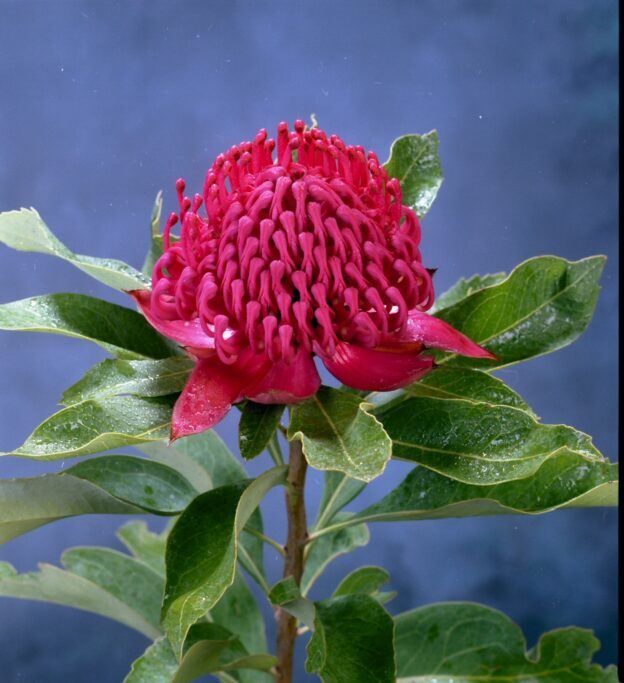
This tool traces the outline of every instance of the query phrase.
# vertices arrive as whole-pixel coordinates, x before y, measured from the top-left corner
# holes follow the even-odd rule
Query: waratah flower
[[[375,154],[315,128],[306,130],[303,121],[296,122],[292,133],[285,122],[278,126],[277,143],[262,129],[252,142],[244,142],[218,157],[206,175],[202,196],[186,197],[184,180],[177,180],[180,214],[171,214],[164,229],[164,252],[153,268],[151,291],[131,291],[146,318],[160,332],[183,346],[197,363],[173,411],[172,439],[209,429],[223,418],[234,403],[245,398],[261,403],[295,403],[314,395],[321,383],[313,357],[317,355],[336,379],[358,390],[392,390],[414,382],[433,368],[433,357],[422,352],[431,347],[469,356],[492,358],[491,354],[442,321],[425,313],[435,300],[431,272],[423,266],[419,246],[422,232],[415,212],[403,204],[400,181],[390,178]],[[181,226],[178,240],[170,232],[179,219]]]

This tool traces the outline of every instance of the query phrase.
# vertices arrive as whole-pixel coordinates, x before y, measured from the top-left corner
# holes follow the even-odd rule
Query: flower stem
[[[290,442],[289,469],[286,490],[286,504],[288,527],[287,543],[285,547],[284,578],[292,576],[299,586],[304,568],[304,545],[307,539],[307,527],[304,494],[305,479],[307,466],[300,441]],[[277,608],[275,613],[277,622],[277,683],[293,683],[293,664],[295,643],[298,626],[297,619],[281,608]]]

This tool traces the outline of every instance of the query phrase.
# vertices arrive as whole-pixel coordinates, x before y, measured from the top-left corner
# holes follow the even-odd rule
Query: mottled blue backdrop
[[[0,210],[34,205],[59,237],[76,251],[141,264],[148,239],[148,218],[156,191],[164,188],[167,211],[174,207],[173,182],[182,174],[196,188],[216,154],[266,126],[316,113],[321,127],[385,155],[397,135],[439,129],[446,181],[434,207],[424,222],[423,253],[428,266],[438,266],[437,287],[440,292],[462,275],[507,270],[528,257],[548,252],[574,259],[600,252],[610,256],[595,320],[582,339],[564,351],[502,372],[501,376],[525,396],[545,421],[570,423],[594,435],[599,448],[616,460],[617,218],[617,3],[613,0],[511,0],[239,2],[0,0]],[[616,512],[580,509],[537,518],[470,519],[373,526],[370,546],[336,562],[318,586],[318,595],[328,592],[348,570],[363,562],[388,565],[399,596],[390,606],[394,612],[438,600],[478,600],[503,610],[520,623],[532,644],[545,629],[574,624],[594,629],[603,642],[601,662],[616,659]],[[147,643],[141,636],[103,618],[44,604],[0,600],[0,682],[5,683],[117,683]],[[0,335],[0,450],[11,450],[53,411],[62,391],[103,355],[88,344],[56,337],[5,333]],[[48,257],[13,252],[1,247],[0,288],[2,302],[51,291],[85,292],[124,303],[124,299],[64,264]],[[38,561],[57,562],[63,547],[80,544],[118,545],[113,534],[121,519],[90,516],[45,527],[0,548],[0,557],[23,570],[34,569]],[[399,481],[407,468],[397,464],[360,499],[367,505]],[[0,477],[34,475],[45,468],[35,462],[1,459]],[[274,493],[265,504],[269,530],[283,537],[280,496]],[[233,415],[218,430],[234,446],[236,425]],[[318,501],[321,476],[310,476],[312,506]],[[271,579],[280,575],[276,558],[266,553]]]

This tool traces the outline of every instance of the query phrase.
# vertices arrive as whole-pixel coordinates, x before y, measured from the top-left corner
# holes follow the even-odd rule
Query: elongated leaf
[[[185,478],[172,468],[150,460],[124,455],[109,455],[83,461],[67,470],[68,474],[87,480],[103,489],[118,499],[157,514],[175,514],[181,512],[198,493]]]
[[[68,517],[86,514],[135,514],[147,511],[163,514],[174,514],[181,511],[197,493],[177,472],[159,464],[133,457],[114,455],[94,459],[85,462],[60,474],[50,474],[28,478],[0,480],[0,544],[45,524]]]
[[[125,678],[123,683],[172,683],[178,669],[178,662],[166,637],[161,637],[151,644],[140,657],[133,662],[131,670]]]
[[[400,137],[393,142],[390,152],[390,158],[384,165],[390,176],[396,178],[400,181],[403,194],[403,204],[411,206],[421,218],[427,213],[435,199],[443,180],[442,171],[438,154],[439,141],[437,131],[433,130],[423,135],[408,134]]]
[[[390,576],[386,569],[376,566],[365,566],[357,569],[344,578],[334,592],[333,597],[340,597],[344,595],[357,594],[366,594],[374,597],[379,594],[379,589],[390,580]]]
[[[442,399],[430,397],[413,397],[394,405],[382,406],[377,415],[393,441],[393,457],[418,463],[449,477],[468,483],[483,485],[503,482],[530,476],[548,459],[556,454],[569,452],[576,453],[586,458],[588,462],[603,461],[603,457],[593,445],[589,436],[564,425],[542,425],[524,411],[515,408],[478,403],[462,399]]]
[[[171,448],[182,453],[200,465],[209,475],[215,487],[237,482],[249,476],[243,466],[232,453],[214,430],[209,430],[197,435],[179,439]]]
[[[139,361],[106,359],[88,371],[84,377],[64,392],[60,402],[67,406],[87,400],[127,394],[139,395],[145,397],[162,396],[181,392],[193,367],[193,361],[180,355],[160,360],[143,360]]]
[[[222,486],[198,496],[181,515],[169,535],[166,554],[167,579],[162,614],[166,632],[177,656],[181,654],[183,645],[190,626],[215,605],[234,580],[238,546],[238,536],[263,497],[271,488],[285,482],[287,467],[277,467],[270,470],[251,483],[244,482]]]
[[[143,398],[132,396],[121,396],[97,400],[89,400],[65,408],[45,420],[21,446],[6,455],[47,460],[66,459],[149,441],[156,441],[168,438],[173,402],[170,397],[154,398]]]
[[[281,405],[266,405],[247,401],[243,409],[239,425],[239,445],[241,454],[245,459],[249,460],[261,454],[267,447],[280,422],[285,406]]]
[[[353,594],[316,603],[315,630],[307,648],[308,657],[305,669],[310,673],[317,673],[324,683],[340,683],[362,681],[369,683],[395,683],[395,660],[393,644],[394,621],[378,601],[365,594]]]
[[[45,524],[68,517],[85,514],[134,514],[142,512],[139,508],[120,501],[104,490],[87,481],[68,475],[49,474],[37,477],[0,480],[0,543],[4,543]]]
[[[0,580],[0,596],[11,597],[49,602],[91,612],[110,618],[138,631],[151,639],[157,638],[160,634],[159,630],[142,615],[117,597],[98,585],[80,576],[47,564],[40,564],[40,571],[10,576],[5,575]]]
[[[479,275],[477,274],[467,279],[461,277],[457,283],[448,290],[437,297],[434,305],[429,312],[432,313],[451,306],[457,303],[477,291],[499,283],[507,277],[507,274],[503,272],[493,274]]]
[[[337,512],[347,505],[359,495],[365,487],[366,483],[356,479],[353,479],[342,473],[338,472],[326,471],[324,474],[324,486],[318,516],[314,525],[314,529],[322,528],[330,522]]]
[[[256,600],[241,573],[237,572],[233,583],[226,591],[221,599],[211,610],[211,617],[214,622],[234,633],[238,636],[247,653],[263,653],[267,649],[264,621]],[[138,559],[164,578],[165,574],[165,557],[167,533],[155,534],[149,531],[145,522],[141,520],[132,520],[118,530],[117,535],[133,554]],[[237,676],[244,683],[252,677],[244,672]]]
[[[436,315],[451,324],[476,342],[485,346],[500,359],[496,361],[444,355],[439,362],[451,362],[455,365],[482,367],[505,366],[554,351],[571,343],[585,330],[593,315],[599,291],[598,281],[604,267],[605,257],[596,256],[573,262],[553,256],[544,256],[531,259],[521,264],[504,280],[498,284],[476,292],[448,308],[437,311]]]
[[[317,469],[341,471],[351,477],[365,481],[370,481],[381,474],[390,458],[392,445],[390,439],[377,419],[367,411],[368,405],[355,395],[328,387],[321,387],[316,395],[292,408],[288,436],[290,440],[298,439],[302,441],[304,453],[309,464]]]
[[[144,317],[135,311],[103,300],[80,294],[68,293],[60,293],[34,297],[0,305],[0,329],[11,331],[42,332],[57,334],[82,339],[96,343],[110,353],[121,358],[135,359],[146,358],[163,358],[173,355],[173,347],[151,327]]]
[[[18,250],[42,253],[59,257],[69,262],[93,278],[115,289],[122,290],[147,289],[150,285],[149,280],[141,273],[122,261],[78,255],[72,252],[56,238],[43,221],[36,209],[23,209],[0,213],[0,240],[8,246]]]
[[[174,446],[169,446],[164,442],[159,441],[155,442],[139,444],[138,449],[150,456],[153,460],[173,468],[188,480],[198,492],[204,492],[213,488],[213,482],[207,470],[199,463]]]
[[[446,367],[442,366],[431,372],[419,381],[402,389],[391,392],[375,392],[366,396],[366,400],[378,406],[390,403],[394,404],[413,396],[428,396],[442,398],[464,398],[474,402],[485,403],[495,406],[508,406],[518,408],[532,414],[532,410],[521,397],[501,380],[486,372],[467,368]]]
[[[142,562],[155,572],[164,578],[165,574],[165,558],[166,542],[168,531],[158,534],[154,533],[149,530],[145,521],[141,520],[131,520],[118,529],[117,536],[128,549],[136,559]]]
[[[159,609],[165,584],[162,577],[142,563],[126,555],[108,548],[79,547],[66,550],[61,559],[66,570],[96,585],[125,604],[142,617],[158,631],[160,631]]]
[[[213,430],[209,430],[197,435],[180,439],[170,448],[160,444],[151,444],[140,447],[146,452],[160,461],[176,468],[200,491],[247,479],[248,475],[242,465]],[[265,578],[263,557],[264,551],[263,542],[258,538],[244,531],[240,536],[239,560],[248,572],[266,592],[268,587]],[[248,526],[259,532],[264,530],[260,510],[256,509],[250,518]]]
[[[545,461],[534,474],[526,478],[495,485],[470,485],[454,480],[423,467],[416,467],[399,486],[378,502],[344,521],[330,525],[324,531],[330,533],[362,522],[395,521],[503,514],[539,514],[558,509],[582,507],[616,506],[618,499],[618,465],[600,461],[590,461],[576,453],[566,452],[554,456]]]
[[[156,196],[150,219],[150,245],[143,264],[142,269],[143,274],[148,278],[151,276],[154,265],[163,252],[163,240],[160,226],[163,200],[162,197],[162,191],[159,191]]]
[[[366,525],[362,524],[340,529],[336,532],[327,534],[310,543],[306,559],[306,564],[301,583],[301,589],[302,595],[306,595],[316,580],[322,573],[331,561],[339,557],[367,544],[370,538],[370,534]],[[336,524],[343,523],[351,517],[353,513],[338,513],[334,518]]]
[[[211,610],[212,620],[237,635],[248,653],[262,653],[266,651],[267,646],[264,621],[257,602],[241,572],[237,571],[233,583]]]
[[[574,627],[557,629],[544,634],[534,648],[527,652],[525,639],[519,627],[499,611],[474,603],[439,603],[397,615],[396,620],[396,652],[398,682],[403,683],[437,683],[441,681],[465,681],[523,683],[538,681],[542,683],[560,683],[576,681],[586,683],[618,683],[616,667],[603,668],[591,663],[592,655],[599,647],[599,642],[590,631]]]
[[[191,629],[182,659],[179,663],[166,637],[155,641],[134,664],[124,683],[189,683],[206,674],[222,671],[231,671],[239,669],[256,669],[254,676],[246,678],[247,671],[238,671],[237,680],[247,680],[251,683],[258,681],[271,681],[262,672],[274,666],[276,662],[275,657],[265,654],[247,655],[244,648],[232,633],[214,624],[198,624]]]

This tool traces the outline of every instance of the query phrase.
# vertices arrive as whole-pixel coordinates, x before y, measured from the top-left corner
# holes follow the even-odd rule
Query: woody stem
[[[288,528],[287,542],[285,547],[284,578],[292,576],[299,586],[304,567],[304,545],[307,539],[307,527],[304,494],[305,479],[307,466],[300,441],[294,441],[290,443],[289,470],[285,494]],[[297,633],[297,619],[281,608],[277,608],[275,613],[277,622],[277,683],[292,683],[293,677],[293,664],[295,644]]]

